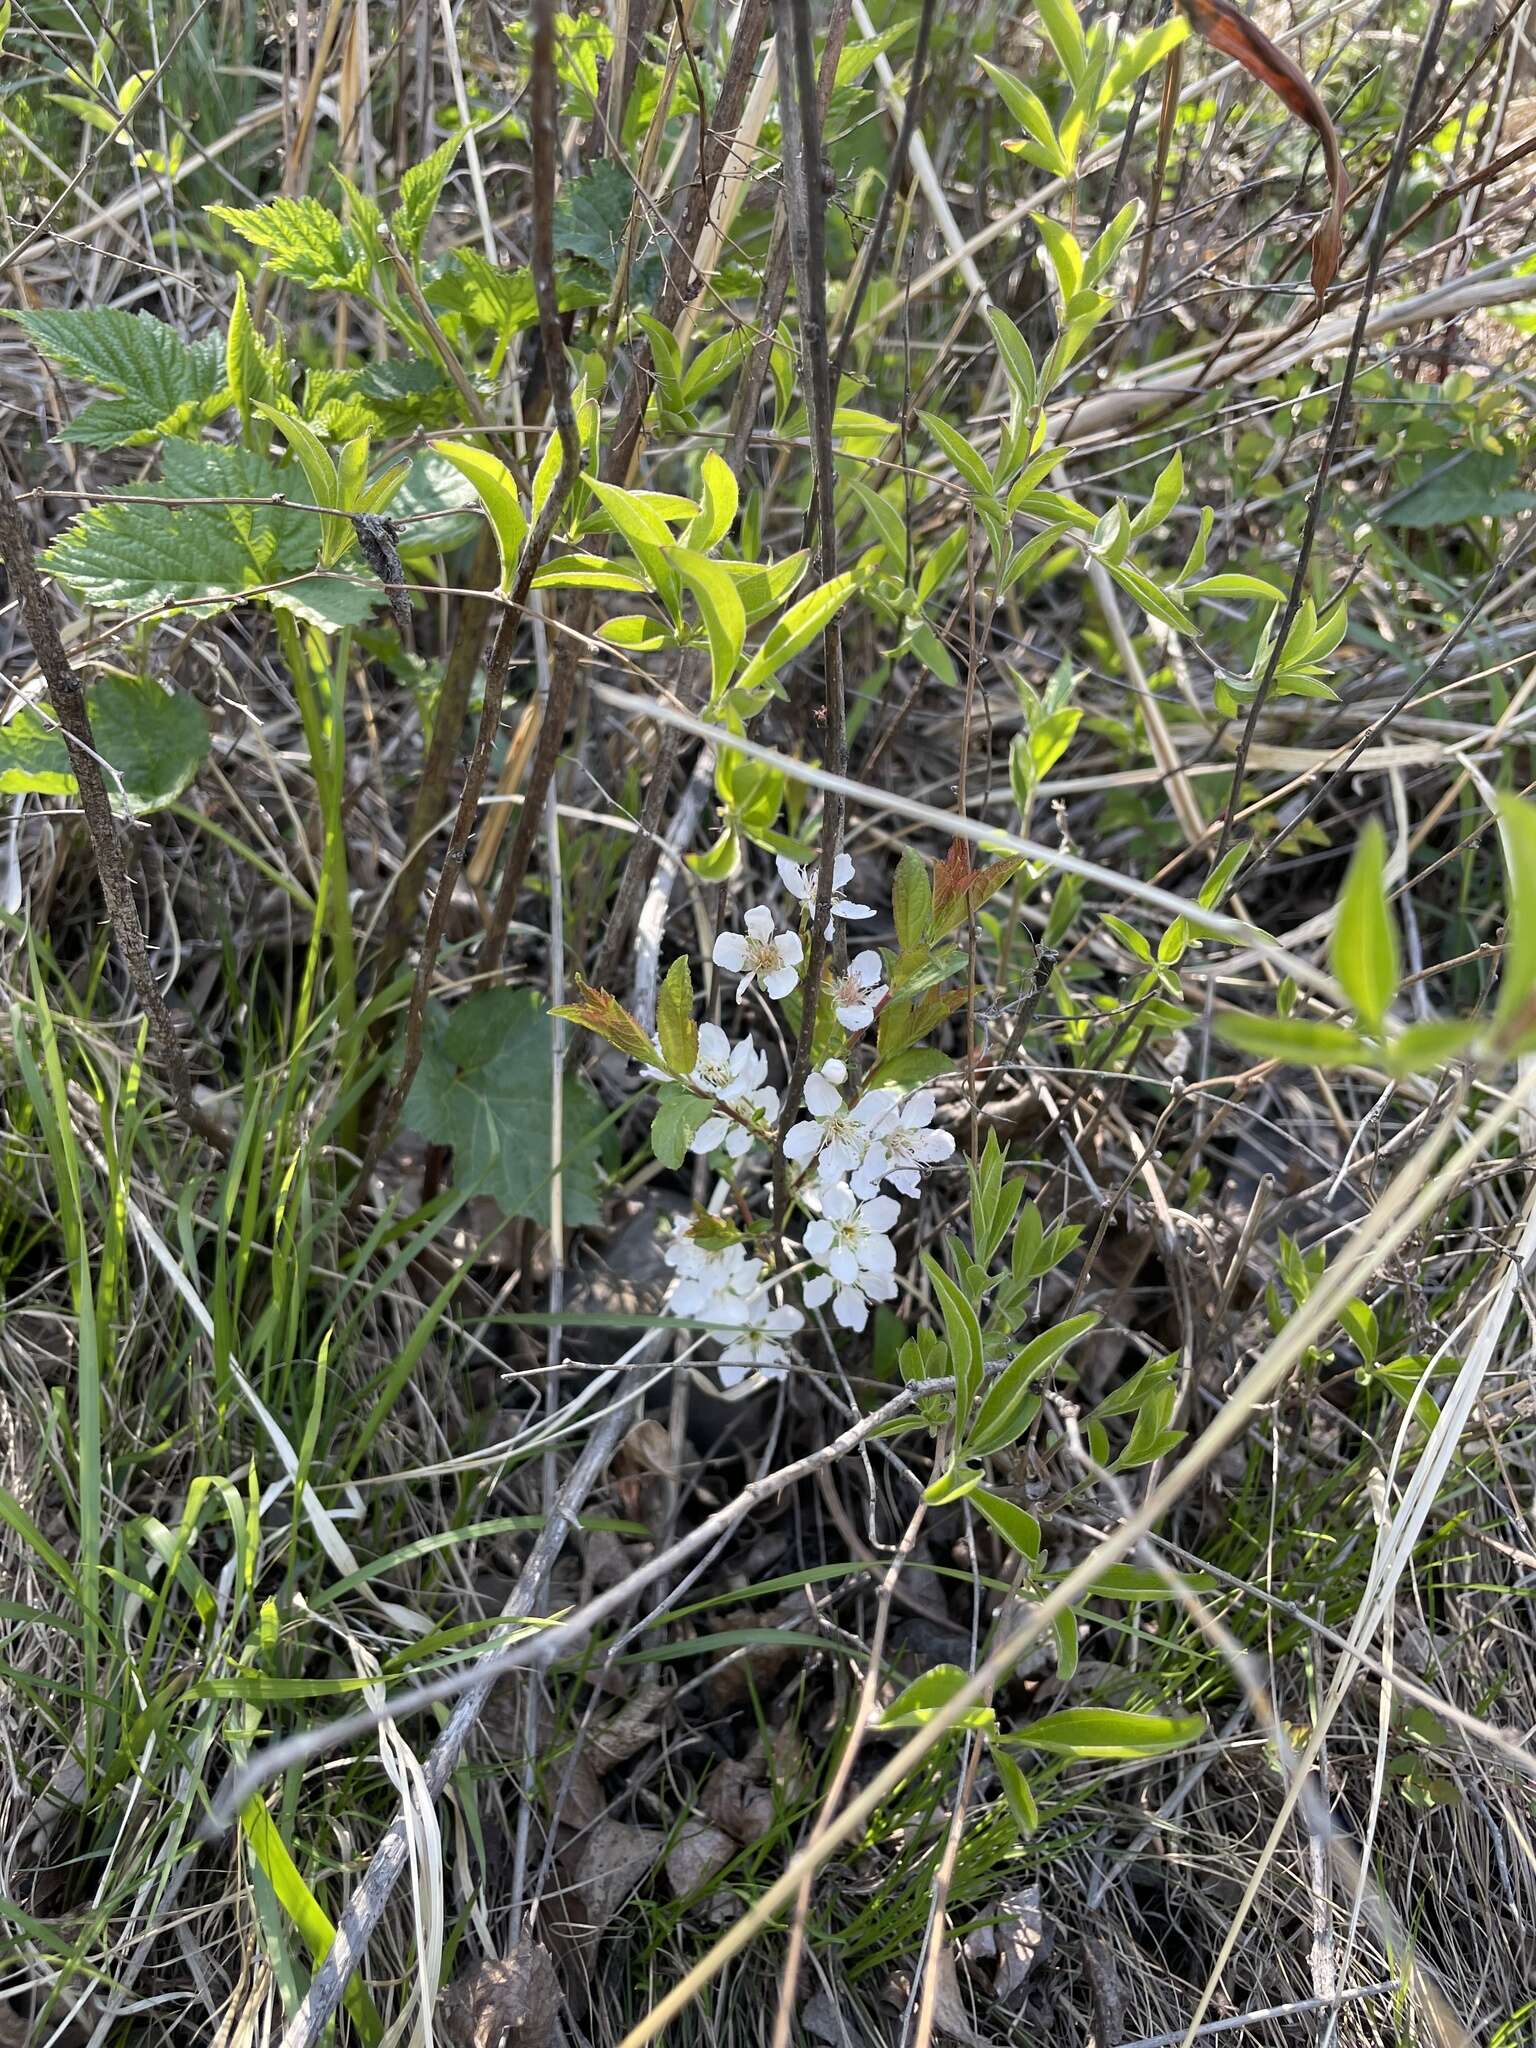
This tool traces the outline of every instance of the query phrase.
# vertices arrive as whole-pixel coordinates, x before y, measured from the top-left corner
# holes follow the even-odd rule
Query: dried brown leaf
[[[580,1925],[577,1931],[589,1939],[602,1934],[622,1903],[661,1860],[665,1838],[661,1833],[610,1820],[598,1823],[577,1851],[574,1879],[579,1902]]]
[[[998,1963],[992,1994],[1001,2004],[1016,2004],[1032,1971],[1048,1955],[1052,1937],[1042,1909],[1041,1888],[1038,1881],[1004,1898],[999,1905],[1003,1917],[993,1930]]]
[[[1311,280],[1319,309],[1338,270],[1349,182],[1336,130],[1326,107],[1316,89],[1294,60],[1227,0],[1179,0],[1194,29],[1215,50],[1232,58],[1319,136],[1331,187],[1331,205],[1313,238]]]
[[[702,1822],[689,1822],[684,1828],[666,1860],[666,1874],[673,1894],[680,1899],[703,1890],[736,1853],[738,1845],[722,1828]]]
[[[541,1945],[524,1939],[506,1959],[481,1962],[460,1975],[441,1992],[434,2016],[435,2031],[446,2048],[542,2048],[554,2038],[561,1998],[554,1965]]]

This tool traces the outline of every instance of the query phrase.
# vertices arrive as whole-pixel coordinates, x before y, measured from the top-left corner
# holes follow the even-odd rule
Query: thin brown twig
[[[561,469],[549,502],[562,505],[581,469],[581,445],[572,403],[555,274],[553,215],[558,149],[558,96],[555,66],[555,30],[552,0],[535,0],[531,116],[533,159],[533,213],[530,260],[537,301],[539,334],[550,405],[561,444]],[[577,645],[568,635],[559,637],[543,722],[529,771],[524,803],[480,950],[480,967],[493,973],[500,966],[517,897],[543,818],[546,795],[557,765],[576,677]]]
[[[818,576],[824,584],[836,574],[835,465],[832,436],[833,396],[826,314],[825,227],[826,192],[822,172],[821,133],[808,0],[776,0],[777,37],[780,56],[785,198],[796,287],[818,530]],[[840,793],[828,789],[824,798],[817,887],[802,994],[801,1026],[785,1092],[773,1158],[776,1230],[782,1230],[789,1197],[783,1142],[799,1107],[810,1068],[821,978],[827,952],[835,862],[842,841],[843,803]],[[833,776],[846,774],[847,754],[840,622],[834,614],[824,633],[826,760]]]
[[[1230,790],[1214,858],[1218,864],[1227,851],[1239,805],[1248,757],[1261,718],[1273,688],[1285,644],[1306,595],[1306,579],[1332,467],[1340,447],[1390,227],[1391,208],[1408,159],[1418,103],[1433,67],[1450,9],[1450,0],[1439,0],[1426,33],[1372,221],[1368,254],[1355,327],[1308,506],[1287,602],[1275,633],[1268,660],[1239,738]]]
[[[526,539],[487,664],[482,714],[421,948],[407,1012],[401,1067],[370,1138],[358,1184],[361,1194],[400,1117],[422,1055],[426,1004],[499,727],[506,678],[521,617],[534,577],[579,469],[579,450],[567,390],[562,428],[562,465],[554,485]],[[532,261],[542,332],[547,349],[551,325],[558,346],[550,359],[552,386],[564,362],[553,273],[553,211],[558,143],[553,0],[534,0],[531,109],[534,218]],[[530,796],[518,828],[537,830],[542,814],[542,787],[535,791],[530,777]]]

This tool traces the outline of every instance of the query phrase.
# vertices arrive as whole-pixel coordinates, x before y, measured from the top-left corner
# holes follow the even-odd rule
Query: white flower
[[[721,1336],[722,1350],[716,1366],[724,1387],[734,1386],[754,1372],[779,1378],[792,1360],[784,1341],[802,1329],[805,1318],[799,1309],[789,1305],[770,1306],[765,1289],[747,1300],[737,1302],[729,1319],[735,1326],[727,1337]]]
[[[931,1128],[937,1102],[932,1090],[918,1090],[909,1097],[878,1126],[879,1173],[870,1171],[875,1162],[873,1153],[865,1168],[853,1176],[854,1191],[861,1196],[872,1195],[882,1179],[910,1199],[919,1194],[921,1173],[928,1168],[949,1158],[955,1152],[955,1140],[949,1132]]]
[[[845,974],[831,983],[831,995],[837,1020],[849,1031],[865,1030],[874,1022],[875,1007],[886,995],[887,989],[880,979],[882,961],[875,950],[865,950],[853,957]]]
[[[699,1026],[697,1059],[689,1079],[694,1087],[722,1102],[735,1102],[761,1086],[767,1075],[767,1057],[757,1047],[749,1032],[733,1047],[725,1032],[716,1024],[706,1022]]]
[[[781,879],[789,894],[809,909],[814,911],[819,887],[819,868],[802,866],[783,855],[776,855],[776,865]],[[854,874],[854,863],[850,856],[840,853],[835,857],[833,869],[833,893],[830,908],[830,917],[857,920],[874,916],[874,908],[849,901],[843,893]],[[833,928],[830,920],[825,935],[831,938]]]
[[[798,983],[803,947],[797,934],[775,932],[773,914],[764,906],[754,906],[745,914],[746,935],[722,934],[715,939],[712,955],[715,964],[741,976],[737,998],[743,1000],[755,976],[760,979],[767,995],[778,1002],[791,993]]]
[[[867,1095],[850,1109],[845,1107],[837,1086],[847,1078],[842,1061],[830,1060],[807,1077],[804,1100],[811,1117],[791,1128],[784,1141],[785,1157],[800,1163],[816,1158],[818,1177],[825,1184],[860,1175],[877,1183],[885,1171],[885,1156],[876,1135],[876,1127],[889,1117],[896,1099],[890,1091],[878,1090]]]
[[[829,1187],[822,1194],[822,1216],[809,1223],[804,1234],[805,1250],[823,1269],[804,1286],[805,1305],[815,1307],[831,1298],[835,1321],[851,1330],[862,1331],[868,1320],[868,1302],[891,1299],[896,1294],[894,1247],[888,1234],[900,1216],[897,1203],[887,1195],[860,1202],[847,1185]]]
[[[756,1141],[758,1133],[733,1117],[718,1115],[707,1118],[699,1127],[690,1143],[690,1152],[704,1156],[721,1144],[731,1159],[741,1158]],[[770,1128],[777,1119],[779,1107],[778,1091],[768,1084],[734,1100],[732,1106],[740,1116],[745,1115]]]
[[[679,1275],[667,1304],[673,1315],[708,1322],[735,1322],[735,1307],[758,1292],[767,1274],[763,1261],[749,1257],[746,1246],[739,1241],[715,1247],[700,1244],[688,1230],[675,1232],[663,1250],[664,1262]]]

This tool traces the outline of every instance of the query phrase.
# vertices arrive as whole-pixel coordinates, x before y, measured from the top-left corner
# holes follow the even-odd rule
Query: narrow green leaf
[[[736,584],[721,564],[689,548],[675,545],[671,550],[672,563],[698,605],[708,639],[711,661],[711,702],[717,702],[728,688],[744,643],[747,626],[745,610]]]
[[[965,1454],[978,1457],[992,1454],[1010,1445],[1027,1425],[1038,1402],[1029,1389],[1077,1341],[1100,1322],[1099,1314],[1089,1313],[1071,1319],[1052,1330],[1041,1333],[987,1386],[971,1429],[965,1433]]]
[[[467,444],[449,441],[432,442],[434,452],[446,461],[473,486],[484,508],[497,540],[501,563],[501,591],[510,590],[527,531],[527,521],[520,503],[515,481],[507,465],[489,451]]]
[[[1365,1028],[1378,1035],[1398,988],[1401,969],[1395,922],[1387,900],[1385,877],[1386,843],[1380,823],[1374,819],[1367,822],[1352,858],[1343,889],[1331,949],[1332,970]]]
[[[983,1338],[976,1310],[953,1279],[931,1255],[924,1253],[923,1262],[939,1298],[952,1370],[956,1379],[956,1416],[962,1434],[981,1385],[984,1367]]]
[[[1326,1068],[1359,1063],[1371,1059],[1370,1042],[1353,1031],[1325,1023],[1293,1018],[1268,1018],[1236,1012],[1220,1013],[1213,1022],[1218,1038],[1242,1051],[1303,1066]]]
[[[1493,1019],[1495,1033],[1501,1044],[1511,1049],[1525,1042],[1536,1025],[1536,859],[1536,804],[1507,796],[1498,803],[1499,832],[1506,873],[1507,908],[1498,996]]]
[[[932,1668],[904,1689],[879,1717],[878,1726],[885,1728],[924,1726],[969,1682],[969,1675],[957,1665],[941,1664]],[[996,1723],[993,1709],[977,1703],[955,1724],[961,1728],[988,1729]]]
[[[1011,1732],[1006,1740],[1018,1746],[1072,1758],[1129,1759],[1151,1757],[1188,1747],[1206,1735],[1208,1724],[1203,1716],[1159,1714],[1097,1707],[1077,1707],[1050,1714]]]
[[[1041,1529],[1037,1518],[1021,1506],[979,1486],[971,1490],[970,1500],[985,1519],[1010,1546],[1032,1564],[1038,1564],[1041,1553]]]
[[[990,1753],[1006,1802],[1021,1833],[1029,1836],[1037,1830],[1039,1819],[1038,1809],[1026,1775],[1021,1768],[1005,1750],[992,1744]]]

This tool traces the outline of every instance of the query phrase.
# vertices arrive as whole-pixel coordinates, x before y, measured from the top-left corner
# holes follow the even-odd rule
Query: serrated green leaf
[[[103,765],[103,778],[115,808],[136,815],[152,812],[174,801],[188,787],[209,752],[210,738],[206,718],[197,702],[183,693],[168,691],[152,678],[108,675],[93,685],[86,696],[94,743]],[[65,740],[54,722],[30,706],[0,726],[0,793],[72,797],[78,793]]]
[[[635,191],[633,173],[607,156],[586,173],[564,183],[553,213],[555,246],[594,264],[610,282],[616,275]]]
[[[317,290],[364,291],[372,268],[363,240],[318,200],[306,195],[300,198],[280,197],[256,208],[239,208],[214,203],[207,211],[264,254],[267,269]]]
[[[89,605],[112,609],[139,609],[163,606],[220,608],[236,601],[242,589],[255,580],[249,551],[229,519],[203,507],[171,507],[145,500],[96,506],[72,523],[42,557],[50,572]]]
[[[40,353],[63,369],[154,412],[157,423],[187,404],[216,398],[225,386],[222,358],[218,342],[187,343],[166,323],[146,313],[132,314],[108,307],[82,310],[38,309],[14,316]]]
[[[532,990],[499,987],[476,992],[449,1012],[436,1005],[429,1011],[422,1060],[406,1103],[405,1117],[426,1139],[453,1149],[456,1184],[490,1193],[506,1216],[525,1216],[547,1227],[550,1219],[552,1088],[550,1018],[542,1001]],[[563,1215],[567,1226],[596,1222],[600,1213],[599,1134],[604,1112],[590,1089],[576,1077],[567,1077],[563,1088],[562,1179]]]
[[[699,1032],[693,1013],[694,998],[690,964],[687,954],[680,954],[669,970],[660,990],[657,1009],[657,1031],[664,1059],[669,1070],[682,1075],[690,1075],[698,1059]]]
[[[439,202],[443,188],[461,145],[461,135],[453,134],[420,163],[409,167],[400,178],[398,207],[392,218],[392,231],[403,249],[413,258],[419,255],[425,233]]]
[[[680,1169],[688,1156],[692,1141],[697,1132],[713,1113],[713,1105],[681,1087],[665,1087],[659,1092],[657,1112],[652,1122],[650,1135],[653,1153],[660,1164],[672,1171]]]

